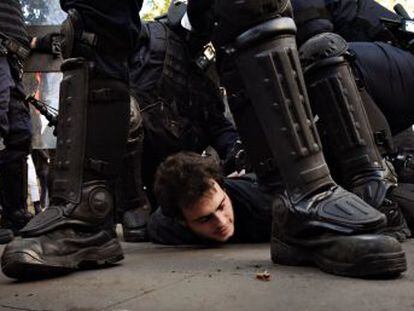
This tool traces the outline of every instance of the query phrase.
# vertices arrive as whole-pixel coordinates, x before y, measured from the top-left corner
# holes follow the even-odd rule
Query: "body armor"
[[[218,86],[203,72],[194,64],[193,57],[180,34],[170,29],[164,21],[155,21],[143,25],[143,29],[146,33],[143,44],[148,46],[140,49],[144,52],[137,53],[132,61],[131,87],[139,102],[145,130],[144,149],[144,184],[151,186],[156,167],[169,155],[182,150],[194,151],[200,153],[209,145],[215,147],[214,136],[227,131],[231,132],[231,141],[225,146],[219,146],[218,151],[221,157],[224,158],[237,139],[237,135],[230,122],[223,117],[224,106]],[[150,59],[144,59],[144,64],[134,65],[147,54]],[[150,67],[153,62],[157,67]],[[151,53],[146,53],[148,49]]]

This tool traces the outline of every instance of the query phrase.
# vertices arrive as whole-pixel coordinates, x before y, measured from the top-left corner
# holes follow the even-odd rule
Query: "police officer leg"
[[[144,242],[148,240],[147,233],[147,225],[150,213],[150,205],[143,188],[141,169],[143,146],[144,132],[142,118],[138,103],[135,98],[131,97],[131,113],[129,135],[127,145],[127,151],[123,161],[120,177],[118,183],[117,196],[116,201],[119,215],[123,230],[123,237],[126,242]]]
[[[248,97],[253,105],[254,115],[264,135],[260,140],[256,137],[256,144],[266,144],[278,166],[286,191],[275,195],[272,241],[271,246],[272,259],[275,263],[293,265],[313,263],[323,270],[331,273],[356,277],[367,276],[397,275],[406,270],[405,256],[398,241],[393,238],[374,234],[385,225],[385,216],[354,195],[341,188],[332,180],[322,152],[322,148],[310,107],[298,56],[295,39],[296,26],[291,18],[278,16],[289,15],[289,1],[220,1],[217,7],[219,16],[218,29],[225,33],[219,37],[218,44],[229,54],[234,57]],[[267,21],[257,25],[260,14]],[[266,11],[273,6],[272,12],[266,16]],[[242,30],[237,20],[243,20]],[[249,18],[256,21],[248,26]],[[240,34],[234,41],[228,39]],[[241,135],[244,141],[250,137]],[[248,148],[255,143],[247,143]],[[247,30],[241,34],[244,26]],[[235,90],[230,90],[231,97]],[[374,265],[380,258],[380,263]]]
[[[13,75],[9,62],[4,57],[0,64],[0,69],[3,73],[1,83],[0,105],[5,109],[0,117],[5,122],[0,122],[0,134],[3,134],[5,149],[0,151],[0,200],[3,211],[1,221],[1,226],[10,230],[4,230],[0,236],[3,236],[2,242],[4,243],[13,236],[12,232],[17,234],[19,230],[25,226],[32,216],[28,211],[27,206],[27,167],[26,158],[30,150],[31,144],[31,124],[29,111],[22,100],[24,97],[22,90],[23,88],[18,77]]]
[[[355,56],[355,67],[362,82],[372,97],[375,102],[387,118],[394,138],[396,149],[396,153],[388,155],[393,163],[397,173],[399,182],[412,183],[414,180],[414,173],[412,161],[413,139],[411,127],[414,122],[414,111],[411,98],[412,99],[414,95],[414,90],[412,87],[412,81],[414,81],[414,55],[408,51],[385,43],[355,42],[357,43],[350,43],[350,50]],[[409,131],[405,131],[408,127]]]
[[[345,187],[362,198],[366,202],[380,211],[387,216],[387,232],[400,240],[404,240],[411,235],[397,203],[389,200],[389,194],[393,188],[397,187],[396,179],[387,168],[374,141],[374,133],[370,125],[359,89],[356,84],[348,59],[351,54],[347,54],[348,46],[347,42],[337,34],[325,33],[314,37],[307,41],[301,48],[301,59],[305,67],[305,76],[311,100],[326,129],[330,151],[333,155],[340,168]]]
[[[15,240],[6,247],[2,257],[2,270],[7,276],[20,279],[42,277],[69,272],[90,264],[97,265],[116,262],[124,257],[113,227],[113,191],[114,183],[120,169],[127,139],[130,104],[126,65],[127,49],[119,50],[107,49],[110,42],[102,42],[86,29],[88,14],[81,15],[77,10],[70,10],[68,17],[62,27],[65,40],[63,48],[64,57],[76,57],[67,59],[62,65],[63,78],[60,93],[60,113],[57,130],[58,134],[53,187],[50,207],[36,216],[22,231],[23,238]],[[132,18],[134,12],[120,11],[128,8],[105,2],[94,3],[103,10],[111,9]],[[129,27],[125,27],[122,34],[131,35]]]

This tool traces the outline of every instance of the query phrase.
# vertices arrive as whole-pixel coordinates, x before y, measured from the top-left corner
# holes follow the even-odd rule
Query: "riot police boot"
[[[122,220],[123,236],[125,242],[135,242],[133,243],[142,242],[148,242],[149,240],[148,238],[147,227],[150,214],[150,207],[148,202],[137,203],[136,200],[134,203],[140,207],[134,208],[130,208],[125,210],[122,216]]]
[[[386,224],[385,216],[355,195],[344,190],[333,181],[322,151],[320,139],[311,110],[297,50],[295,36],[296,28],[292,19],[288,17],[279,17],[267,21],[251,28],[237,37],[235,41],[225,47],[226,55],[223,61],[223,80],[229,95],[229,103],[239,129],[241,137],[254,166],[255,171],[268,178],[261,178],[273,192],[275,198],[271,250],[271,255],[274,263],[289,265],[313,264],[330,273],[355,277],[370,277],[395,276],[406,270],[406,262],[405,255],[398,241],[394,238],[377,234]],[[263,152],[266,156],[256,156],[257,152]],[[260,137],[250,133],[263,133]]]
[[[123,259],[123,253],[113,227],[113,190],[124,152],[128,133],[129,99],[128,85],[122,81],[104,77],[96,74],[94,63],[81,58],[73,58],[65,61],[62,65],[63,78],[60,90],[60,110],[57,132],[57,143],[51,204],[49,208],[35,216],[21,231],[22,237],[15,240],[6,246],[2,256],[2,270],[6,276],[18,279],[43,278],[62,274],[93,265],[111,264]]]
[[[0,167],[0,200],[3,210],[0,224],[1,228],[12,230],[15,236],[30,220],[33,216],[28,210],[27,201],[27,166],[26,157],[24,157],[5,164]]]
[[[329,151],[338,167],[340,175],[346,189],[356,194],[369,204],[387,216],[387,226],[382,232],[392,235],[401,241],[406,240],[411,234],[397,201],[390,198],[390,192],[397,187],[397,181],[386,165],[379,151],[374,138],[374,134],[367,116],[360,90],[357,85],[349,62],[351,58],[346,41],[337,34],[329,33],[324,33],[309,39],[300,49],[302,62],[305,67],[305,77],[311,101],[317,114],[321,119],[326,134]]]
[[[141,169],[144,135],[143,122],[138,103],[135,98],[131,97],[131,109],[130,126],[126,154],[123,160],[120,177],[118,181],[116,202],[119,209],[118,212],[123,231],[123,237],[126,242],[144,242],[148,241],[147,230],[147,225],[150,214],[150,204],[143,189]]]

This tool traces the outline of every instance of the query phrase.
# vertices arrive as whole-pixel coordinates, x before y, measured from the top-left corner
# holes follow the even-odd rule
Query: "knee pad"
[[[329,59],[333,60],[335,58],[341,57],[347,54],[349,45],[342,37],[336,34],[332,33],[322,33],[311,38],[302,45],[299,51],[299,55],[303,66],[305,67],[307,71],[321,63],[321,62]]]

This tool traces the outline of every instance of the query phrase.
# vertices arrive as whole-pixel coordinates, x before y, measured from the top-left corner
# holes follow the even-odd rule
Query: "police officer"
[[[397,240],[380,234],[385,228],[385,217],[379,210],[388,204],[388,189],[395,186],[385,176],[381,158],[376,149],[360,95],[349,67],[346,42],[337,35],[329,34],[311,38],[302,45],[301,56],[307,72],[306,77],[313,105],[319,108],[318,112],[329,125],[331,145],[341,166],[343,173],[347,173],[345,186],[360,196],[347,192],[333,181],[324,157],[319,136],[309,102],[296,45],[296,27],[291,18],[292,8],[289,1],[258,1],[216,1],[212,7],[213,16],[201,13],[209,9],[194,1],[189,3],[190,20],[195,28],[206,34],[211,33],[216,46],[221,52],[221,76],[229,94],[229,101],[242,138],[248,150],[259,150],[251,160],[262,184],[273,187],[275,199],[271,248],[272,260],[280,264],[299,265],[312,263],[327,272],[357,277],[366,276],[397,275],[406,269],[405,257]],[[378,262],[379,258],[385,259],[378,265],[366,264],[365,260]],[[204,19],[203,23],[196,24],[199,19]],[[323,97],[317,92],[323,89]]]
[[[146,226],[148,215],[148,202],[140,189],[145,185],[153,208],[157,206],[152,190],[155,172],[160,163],[169,156],[180,151],[190,151],[201,153],[209,146],[214,147],[224,164],[224,171],[228,174],[235,171],[234,158],[241,149],[239,137],[232,123],[223,115],[224,105],[221,93],[212,73],[214,69],[214,55],[207,60],[205,54],[211,50],[205,51],[191,32],[182,26],[185,21],[186,3],[182,1],[172,1],[167,15],[155,19],[142,25],[140,45],[130,60],[130,83],[132,92],[142,113],[144,133],[134,130],[137,137],[131,140],[127,159],[125,161],[122,179],[125,188],[118,197],[125,198],[122,218],[124,237],[126,241],[139,241],[145,238]],[[138,158],[141,152],[137,140],[143,134],[143,145],[142,182],[140,182],[140,167]]]
[[[6,247],[2,257],[2,269],[6,275],[16,278],[27,278],[71,271],[89,263],[101,264],[119,261],[123,258],[122,250],[114,232],[112,219],[113,205],[113,186],[120,168],[128,133],[128,124],[130,109],[127,58],[136,45],[140,27],[138,13],[142,3],[137,1],[63,0],[60,6],[69,14],[62,26],[62,54],[66,60],[62,66],[63,77],[60,96],[60,110],[53,190],[50,207],[45,211],[35,216],[21,232],[23,237],[16,239]]]
[[[393,32],[387,27],[381,19],[393,20],[397,22],[401,20],[401,16],[385,8],[373,0],[360,1],[344,0],[313,0],[309,1],[293,0],[292,5],[294,10],[295,20],[298,27],[298,44],[301,45],[313,36],[325,32],[334,32],[342,36],[346,41],[350,42],[349,50],[355,57],[353,64],[357,74],[364,84],[375,103],[382,111],[390,124],[391,130],[393,135],[411,126],[413,111],[408,99],[412,96],[412,89],[407,81],[412,81],[413,75],[412,54],[400,48],[402,44],[399,40],[397,31]]]
[[[399,204],[411,230],[414,228],[413,186],[407,182],[412,183],[412,171],[409,164],[411,155],[407,154],[401,154],[395,149],[391,137],[410,127],[414,120],[414,111],[410,100],[414,95],[413,91],[414,71],[414,55],[406,49],[411,36],[403,31],[402,17],[388,10],[372,0],[362,1],[322,1],[316,0],[308,1],[294,0],[295,21],[298,25],[298,42],[302,43],[313,35],[329,31],[333,31],[350,41],[347,53],[349,53],[348,60],[357,79],[357,83],[377,141],[386,157],[392,161],[398,174],[399,186],[389,188],[390,198]],[[384,18],[392,22],[393,28],[385,27]],[[397,214],[395,209],[391,207],[388,211]],[[389,134],[385,138],[383,132]]]
[[[0,138],[5,146],[0,152],[0,204],[3,210],[1,217],[0,243],[10,242],[13,232],[17,233],[29,220],[31,216],[27,209],[27,168],[26,159],[31,147],[31,125],[28,107],[23,103],[24,93],[22,82],[22,63],[24,59],[30,52],[30,45],[24,22],[19,0],[7,0],[0,3],[0,131]]]

